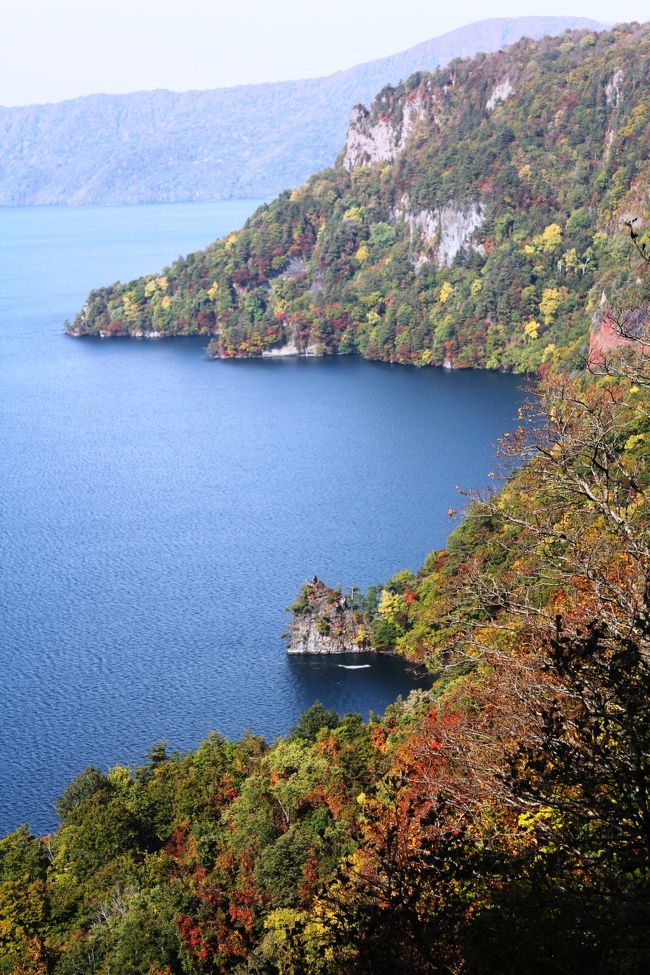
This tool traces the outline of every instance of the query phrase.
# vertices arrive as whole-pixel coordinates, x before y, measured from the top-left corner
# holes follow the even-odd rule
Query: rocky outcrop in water
[[[295,654],[334,654],[369,651],[370,647],[361,614],[350,606],[348,600],[339,589],[332,589],[315,577],[309,582],[304,584],[297,600],[291,608],[292,618],[288,633],[287,653]]]

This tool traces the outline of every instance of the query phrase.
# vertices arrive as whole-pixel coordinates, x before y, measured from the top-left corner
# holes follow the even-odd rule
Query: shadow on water
[[[317,699],[340,714],[352,712],[361,714],[365,719],[371,713],[379,714],[399,696],[405,698],[414,689],[429,689],[432,685],[432,676],[423,668],[407,663],[403,658],[390,655],[348,653],[344,654],[301,655],[297,654],[288,655],[288,664],[295,688],[306,709]]]

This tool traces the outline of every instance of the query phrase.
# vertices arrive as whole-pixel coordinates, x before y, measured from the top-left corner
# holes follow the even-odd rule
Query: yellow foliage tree
[[[122,300],[125,319],[133,321],[138,316],[139,310],[136,293],[132,290],[125,293]]]
[[[364,263],[368,260],[369,254],[368,248],[365,243],[360,245],[355,255],[356,260],[360,263]]]
[[[524,332],[527,337],[532,340],[537,339],[540,327],[539,323],[536,320],[532,319],[524,325]]]
[[[556,351],[556,345],[553,343],[549,343],[545,348],[542,357],[542,362],[545,363],[551,361]]]
[[[372,308],[376,308],[380,306],[384,297],[382,291],[373,291],[375,292],[360,296],[360,302],[367,307]]]
[[[562,261],[562,266],[566,273],[575,273],[579,270],[580,263],[577,252],[575,248],[572,248],[564,254]]]
[[[131,783],[131,773],[129,767],[117,764],[110,768],[107,774],[107,778],[118,791],[127,791]]]
[[[168,288],[168,278],[165,276],[161,276],[156,278],[153,278],[147,281],[144,288],[145,297],[150,298],[154,296],[157,291],[165,292]]]
[[[544,323],[548,325],[552,322],[556,311],[561,302],[561,294],[559,290],[554,288],[546,288],[543,292],[539,305],[539,310],[543,317]]]
[[[404,614],[407,608],[403,598],[399,593],[393,593],[389,590],[383,588],[378,606],[378,612],[382,617],[390,622],[396,622],[398,617]]]
[[[361,207],[354,206],[345,211],[343,215],[343,220],[356,223],[361,223],[362,221],[363,211]]]
[[[546,252],[552,252],[562,243],[562,231],[560,226],[556,223],[552,223],[545,228],[539,240],[542,250]]]

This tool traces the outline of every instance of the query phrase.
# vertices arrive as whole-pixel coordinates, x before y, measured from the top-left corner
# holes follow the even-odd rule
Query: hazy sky
[[[177,0],[2,0],[2,25],[0,29],[0,104],[9,105],[58,100],[94,92],[121,92],[162,87],[179,90],[318,76],[398,51],[465,24],[488,17],[533,14],[565,14],[589,16],[600,21],[649,20],[649,0],[496,0],[486,3],[468,0],[437,4],[420,0]]]

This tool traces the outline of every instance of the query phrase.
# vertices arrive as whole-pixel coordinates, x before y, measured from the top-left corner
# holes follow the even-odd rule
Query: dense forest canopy
[[[483,348],[456,316],[461,300],[489,298],[492,269],[539,267],[538,305],[556,280],[559,301],[547,296],[537,326],[515,339],[515,317],[493,350],[519,369],[536,364],[534,352],[554,338],[532,402],[500,444],[503,488],[475,497],[444,550],[433,552],[418,573],[401,572],[355,604],[369,643],[427,665],[435,679],[431,691],[418,691],[368,722],[313,705],[287,737],[270,744],[249,734],[232,743],[213,733],[193,752],[180,755],[157,743],[139,767],[87,768],[69,785],[56,806],[62,825],[52,836],[34,837],[26,826],[0,841],[0,972],[15,975],[304,975],[390,975],[399,970],[425,975],[641,974],[650,968],[650,260],[642,205],[647,195],[648,32],[634,26],[605,36],[577,35],[454,66],[450,74],[412,80],[400,93],[384,92],[366,120],[394,118],[406,93],[439,99],[439,152],[418,132],[391,164],[329,171],[253,216],[243,231],[155,277],[91,295],[85,322],[132,308],[116,325],[142,328],[165,300],[187,302],[188,328],[207,299],[220,308],[218,344],[252,342],[273,301],[286,303],[271,341],[281,341],[309,302],[339,294],[342,311],[376,292],[357,331],[311,321],[302,341],[361,336],[421,336],[409,311],[403,332],[392,331],[394,303],[431,300],[429,324],[449,306],[457,343],[442,350],[456,356]],[[501,139],[482,154],[486,236],[449,265],[437,267],[434,253],[415,273],[410,237],[387,217],[400,172],[411,199],[433,209],[454,189],[458,206],[474,197],[473,157],[453,153],[452,145],[483,147],[471,134],[489,129]],[[610,335],[586,368],[565,368],[578,362],[596,292],[607,285],[597,324]],[[524,107],[509,93],[486,116],[484,96],[504,84],[504,67]],[[499,180],[502,152],[515,161],[520,147],[531,170]],[[560,275],[590,248],[592,256],[574,291]],[[510,191],[514,202],[502,224],[489,207]],[[602,132],[612,131],[610,156],[592,157]],[[471,78],[475,100],[456,100]],[[556,127],[536,123],[559,111]],[[584,179],[568,179],[568,159]]]
[[[650,29],[634,25],[599,34],[581,31],[539,41],[524,40],[496,54],[456,62],[432,75],[418,73],[397,88],[383,89],[369,110],[358,110],[338,165],[256,211],[242,230],[152,276],[94,291],[70,328],[71,334],[207,335],[214,356],[259,355],[285,346],[327,354],[352,353],[393,362],[477,367],[525,372],[563,363],[574,367],[587,353],[592,325],[598,323],[602,303],[630,283],[620,222],[631,215],[643,217],[648,210]]]

